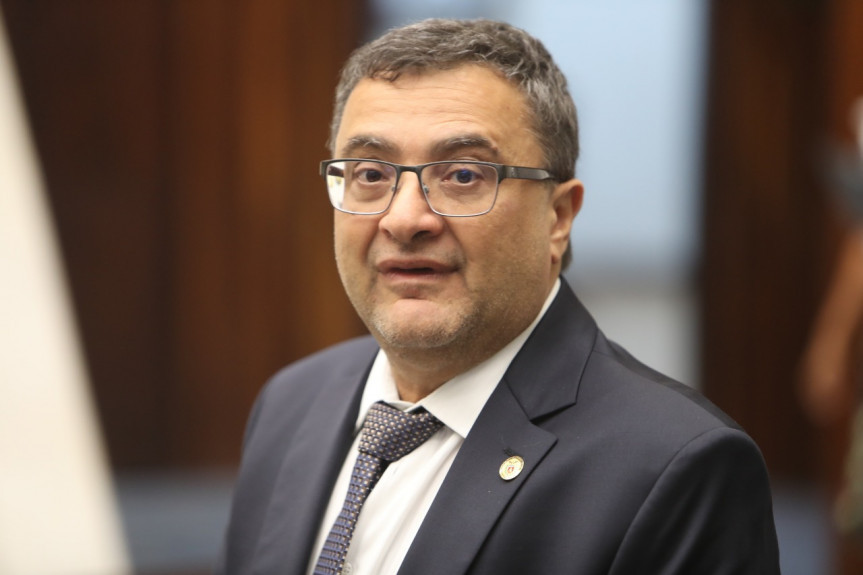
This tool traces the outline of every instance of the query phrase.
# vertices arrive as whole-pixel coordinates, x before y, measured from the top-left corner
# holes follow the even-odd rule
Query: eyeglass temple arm
[[[554,179],[554,176],[546,170],[538,168],[532,168],[512,166],[502,166],[501,179],[507,178],[531,180],[541,180]]]

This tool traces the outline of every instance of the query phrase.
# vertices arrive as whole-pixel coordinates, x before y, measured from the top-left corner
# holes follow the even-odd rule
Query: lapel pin
[[[504,461],[499,470],[500,477],[506,481],[509,481],[517,477],[521,472],[524,467],[524,461],[522,457],[516,455],[510,457]]]

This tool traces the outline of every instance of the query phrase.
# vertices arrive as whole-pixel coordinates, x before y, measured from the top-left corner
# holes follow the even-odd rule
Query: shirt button
[[[343,567],[342,571],[342,575],[351,575],[353,571],[353,567],[352,563],[346,562]]]

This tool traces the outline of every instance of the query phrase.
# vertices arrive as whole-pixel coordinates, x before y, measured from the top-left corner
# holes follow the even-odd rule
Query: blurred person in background
[[[800,395],[803,407],[813,422],[822,427],[827,427],[848,416],[849,409],[855,411],[852,421],[851,445],[846,457],[844,479],[834,508],[836,521],[841,533],[863,535],[863,410],[860,406],[859,375],[854,373],[863,355],[860,345],[860,330],[863,325],[863,97],[857,99],[851,110],[852,129],[856,137],[855,146],[838,150],[831,159],[828,176],[831,187],[836,190],[848,224],[828,288],[817,314],[801,363]]]

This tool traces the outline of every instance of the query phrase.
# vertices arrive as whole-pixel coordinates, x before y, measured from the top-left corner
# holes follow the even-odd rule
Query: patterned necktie
[[[363,425],[359,446],[359,453],[353,470],[349,488],[343,507],[326,540],[314,570],[314,575],[337,575],[342,573],[345,558],[359,513],[368,495],[381,476],[387,464],[408,454],[434,434],[443,424],[427,411],[421,409],[412,413],[403,412],[383,402],[378,402],[371,407]]]

